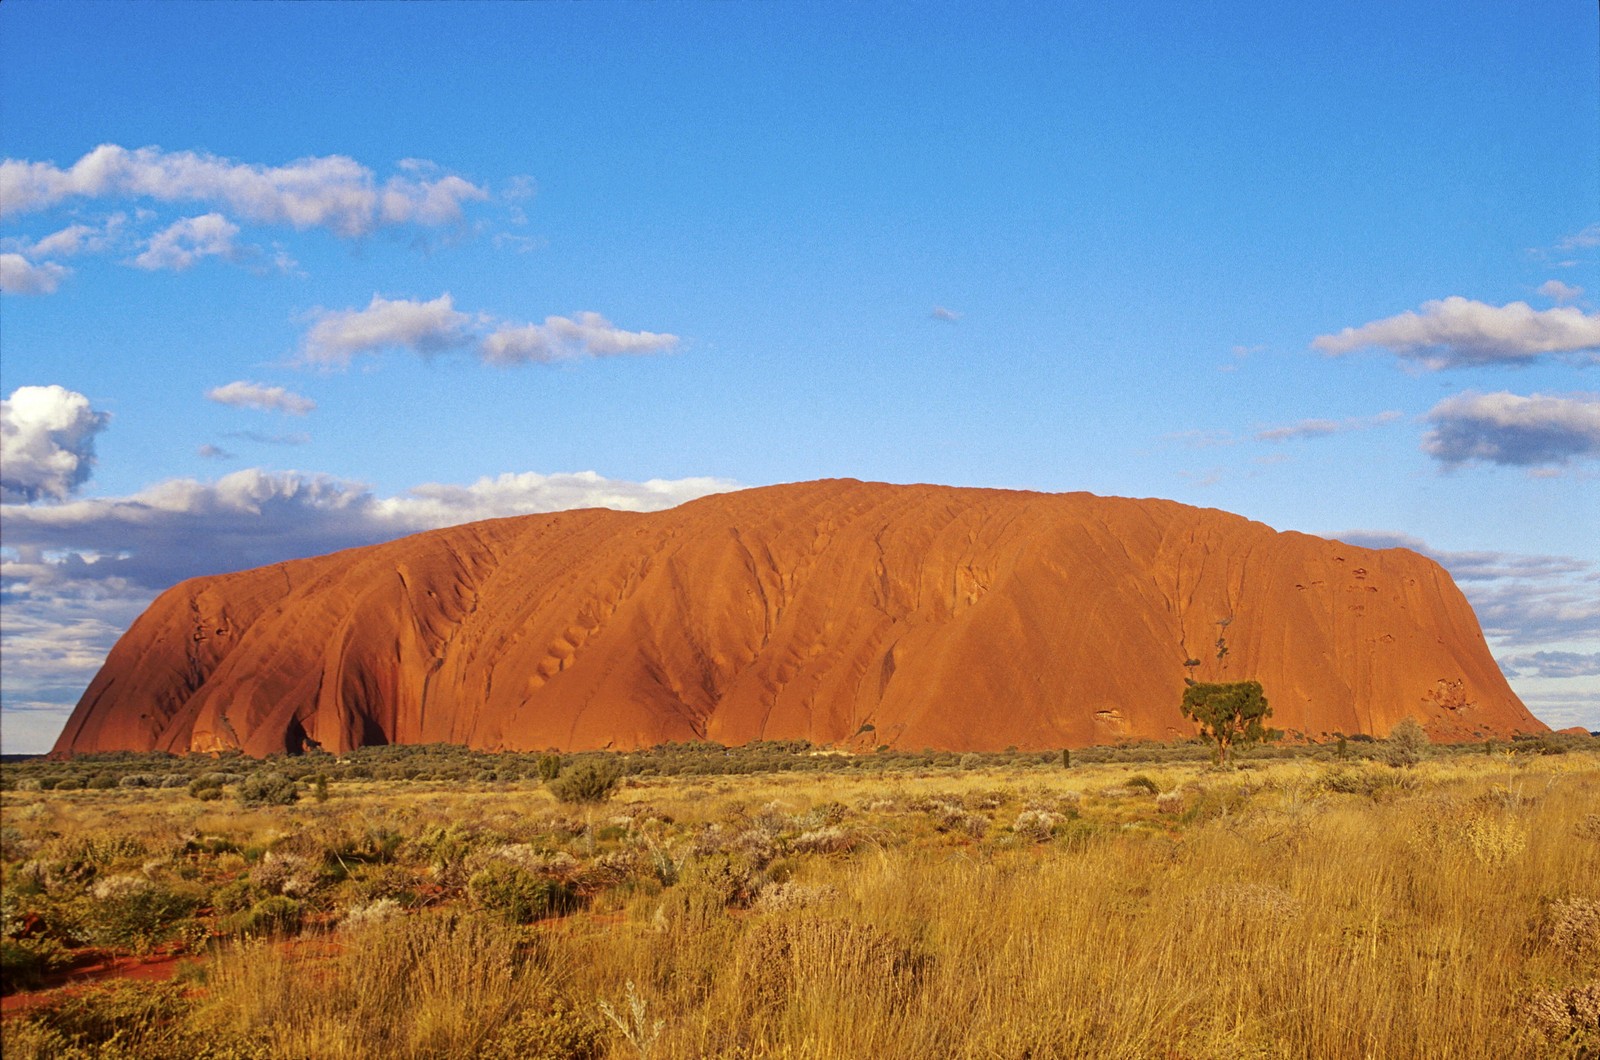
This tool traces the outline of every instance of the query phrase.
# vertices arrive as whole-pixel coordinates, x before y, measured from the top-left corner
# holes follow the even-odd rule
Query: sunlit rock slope
[[[1542,730],[1496,668],[1468,603],[1438,564],[1407,550],[1367,550],[1172,502],[832,480],[717,494],[658,514],[586,510],[478,522],[355,550],[181,583],[163,594],[118,642],[59,738],[58,753],[121,749],[285,751],[313,741],[332,751],[373,743],[449,741],[483,749],[632,748],[669,741],[798,738],[843,746],[960,749],[1049,748],[1193,734],[1179,712],[1186,658],[1199,658],[1201,680],[1260,679],[1282,730],[1383,735],[1404,716],[1421,718],[1436,739]],[[1220,664],[1214,645],[1220,633],[1229,650]]]

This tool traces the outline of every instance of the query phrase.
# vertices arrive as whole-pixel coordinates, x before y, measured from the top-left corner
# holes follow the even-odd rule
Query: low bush
[[[1148,776],[1143,774],[1136,774],[1123,782],[1123,786],[1128,789],[1140,791],[1153,795],[1160,794],[1160,786]]]
[[[577,903],[577,896],[569,886],[557,880],[537,876],[518,865],[503,859],[495,859],[468,879],[467,892],[473,904],[480,909],[497,914],[515,923],[525,923],[570,911]]]
[[[280,773],[272,771],[260,771],[246,776],[238,785],[236,796],[241,804],[247,806],[272,805],[288,805],[298,801],[298,791],[294,781]]]
[[[304,906],[301,901],[282,895],[267,897],[255,903],[246,914],[237,919],[237,934],[253,937],[291,935],[299,932],[304,920]]]
[[[1399,769],[1414,766],[1430,753],[1431,742],[1420,724],[1411,718],[1404,718],[1394,727],[1385,743],[1383,755],[1386,763]]]
[[[177,934],[181,922],[190,916],[200,904],[200,897],[138,876],[120,875],[101,880],[93,889],[91,902],[83,917],[84,926],[91,940],[101,945],[144,952]]]
[[[621,772],[615,763],[600,763],[586,761],[564,771],[548,783],[549,790],[559,801],[567,803],[598,803],[609,799],[615,792],[620,784]]]

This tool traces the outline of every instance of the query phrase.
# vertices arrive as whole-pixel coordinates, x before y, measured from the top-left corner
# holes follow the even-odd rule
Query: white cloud
[[[241,229],[220,214],[214,212],[199,216],[183,218],[151,237],[144,251],[133,259],[133,265],[148,270],[168,269],[175,271],[185,271],[201,258],[214,256],[232,260],[238,256],[238,249],[233,241]]]
[[[591,471],[546,475],[530,472],[480,479],[470,486],[427,484],[411,488],[405,495],[377,502],[376,511],[418,529],[535,512],[598,507],[630,511],[652,511],[673,507],[692,499],[737,488],[735,483],[715,478],[653,479],[641,483],[606,479]]]
[[[1600,347],[1600,314],[1586,314],[1572,306],[1537,311],[1522,301],[1498,307],[1454,295],[1445,299],[1426,302],[1419,309],[1316,338],[1311,345],[1329,355],[1340,355],[1364,348],[1383,348],[1432,369],[1498,364],[1526,364],[1546,355],[1594,354]]]
[[[1565,465],[1573,459],[1600,457],[1600,393],[1582,393],[1570,396],[1533,395],[1524,396],[1503,392],[1484,394],[1466,392],[1441,401],[1426,416],[1434,426],[1423,439],[1423,450],[1449,466],[1471,461],[1526,467]]]
[[[308,157],[278,167],[243,163],[200,152],[168,152],[153,146],[130,150],[112,143],[96,147],[66,170],[51,163],[8,159],[0,163],[0,217],[49,208],[73,198],[148,198],[166,202],[195,202],[222,205],[253,222],[290,225],[298,229],[324,228],[344,237],[363,236],[384,225],[440,226],[461,220],[463,203],[486,199],[488,192],[453,174],[428,180],[396,175],[380,185],[372,170],[345,156]]]
[[[299,446],[309,444],[312,436],[303,432],[296,432],[284,434],[272,434],[251,430],[225,432],[226,437],[241,439],[259,444],[282,446]]]
[[[1584,294],[1584,288],[1574,285],[1570,285],[1556,279],[1551,279],[1542,284],[1537,290],[1539,294],[1553,301],[1560,303],[1576,301]]]
[[[55,293],[64,279],[71,274],[71,269],[53,262],[32,263],[20,253],[0,253],[0,290],[8,294],[31,295],[43,295]]]
[[[7,502],[67,498],[90,477],[95,459],[94,436],[107,427],[109,415],[93,410],[88,397],[56,385],[20,387],[0,403],[0,498]]]
[[[283,412],[292,415],[304,415],[317,407],[315,401],[281,387],[243,381],[235,381],[207,391],[205,395],[208,400],[225,405]]]
[[[197,455],[207,459],[213,459],[226,460],[234,458],[235,454],[213,444],[207,443],[197,447]]]
[[[128,497],[80,499],[54,505],[7,504],[4,509],[7,548],[42,555],[96,558],[81,574],[99,580],[114,576],[148,587],[163,587],[189,576],[253,566],[385,540],[413,532],[490,518],[584,507],[606,507],[637,511],[660,510],[700,496],[736,488],[733,482],[708,478],[634,482],[606,479],[592,472],[547,475],[524,473],[482,479],[471,485],[423,484],[395,497],[379,498],[358,483],[323,475],[244,469],[207,484],[191,479],[168,480]]]
[[[1318,419],[1305,419],[1291,425],[1264,429],[1255,435],[1255,440],[1277,442],[1301,438],[1322,437],[1381,426],[1402,418],[1400,411],[1390,410],[1372,416],[1348,418],[1340,420]]]
[[[100,253],[106,251],[116,239],[126,222],[126,214],[118,213],[110,216],[99,226],[75,223],[42,238],[30,245],[27,253],[36,258],[51,257],[66,257],[89,253]]]
[[[591,471],[566,474],[508,474],[469,485],[424,484],[395,497],[378,498],[362,485],[325,476],[246,469],[207,483],[190,480],[166,481],[128,497],[85,499],[57,505],[6,504],[0,510],[7,532],[0,554],[0,589],[6,602],[0,635],[0,688],[4,697],[6,750],[46,750],[115,640],[161,590],[187,577],[245,568],[387,540],[413,532],[487,518],[590,507],[644,511],[661,509],[738,486],[723,479],[697,478],[635,482],[605,478]]]
[[[1523,677],[1553,679],[1600,676],[1600,652],[1589,653],[1562,651],[1539,651],[1530,653],[1505,656],[1497,660],[1507,677]]]
[[[619,329],[598,312],[581,312],[572,317],[550,316],[541,324],[514,324],[483,314],[473,317],[456,309],[449,293],[430,301],[390,300],[375,294],[366,309],[322,312],[307,333],[302,354],[308,363],[345,366],[357,355],[395,348],[426,356],[454,349],[472,348],[487,363],[505,366],[528,363],[544,363],[611,356],[653,354],[673,349],[679,342],[677,335]]]
[[[1330,536],[1366,548],[1408,548],[1435,560],[1448,570],[1472,604],[1486,635],[1504,647],[1546,648],[1550,645],[1600,641],[1600,567],[1575,557],[1483,551],[1449,551],[1433,549],[1415,536],[1382,531],[1349,531]]]
[[[1584,249],[1600,246],[1600,222],[1586,226],[1584,229],[1560,239],[1555,247],[1559,250],[1566,251]]]
[[[542,363],[583,358],[661,353],[673,348],[680,342],[676,335],[643,331],[631,332],[616,327],[597,312],[580,312],[575,319],[549,315],[542,324],[501,325],[483,340],[481,352],[485,361],[499,366],[533,362]]]
[[[952,323],[958,322],[961,318],[961,314],[945,307],[936,305],[930,313],[931,318]]]
[[[375,294],[366,309],[323,312],[307,334],[304,346],[304,357],[312,363],[347,365],[354,356],[390,348],[400,348],[423,354],[437,353],[466,344],[471,338],[472,318],[454,309],[450,294],[446,293],[431,301],[389,300]]]

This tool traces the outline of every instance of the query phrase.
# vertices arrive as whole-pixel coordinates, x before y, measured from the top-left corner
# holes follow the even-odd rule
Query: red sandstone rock
[[[1472,611],[1443,568],[1410,550],[1371,550],[1271,528],[1228,513],[1159,501],[843,481],[802,483],[717,495],[654,514],[585,510],[478,522],[350,551],[182,583],[164,593],[116,645],[60,736],[55,751],[240,749],[258,755],[298,747],[306,737],[333,751],[369,743],[446,741],[482,749],[633,748],[669,741],[801,738],[824,744],[975,749],[1074,747],[1133,738],[1174,739],[1195,732],[1179,713],[1187,657],[1200,658],[1199,680],[1261,680],[1279,728],[1307,733],[1385,734],[1403,716],[1420,718],[1436,740],[1545,730],[1513,693],[1490,655]],[[1213,646],[1224,627],[1229,651],[1222,667]]]

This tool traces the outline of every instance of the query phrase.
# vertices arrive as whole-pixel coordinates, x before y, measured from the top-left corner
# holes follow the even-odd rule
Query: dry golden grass
[[[1491,1058],[1595,1055],[1600,1046],[1600,896],[1600,757],[1442,756],[1401,772],[1379,764],[1284,761],[1228,773],[1193,764],[1102,765],[1012,774],[997,770],[884,778],[797,774],[642,781],[597,809],[561,808],[539,787],[348,784],[327,804],[253,810],[187,801],[166,790],[6,795],[7,824],[60,836],[131,834],[154,850],[188,833],[234,835],[241,846],[309,849],[313,838],[382,825],[415,837],[431,827],[466,822],[538,850],[561,850],[579,873],[603,862],[636,866],[594,892],[587,911],[522,927],[471,916],[449,888],[400,917],[330,936],[338,951],[324,957],[269,941],[226,942],[207,964],[203,990],[183,1018],[223,1041],[252,1043],[267,1055],[305,1057],[611,1056],[856,1058],[1273,1057]],[[982,817],[982,838],[950,821]]]

